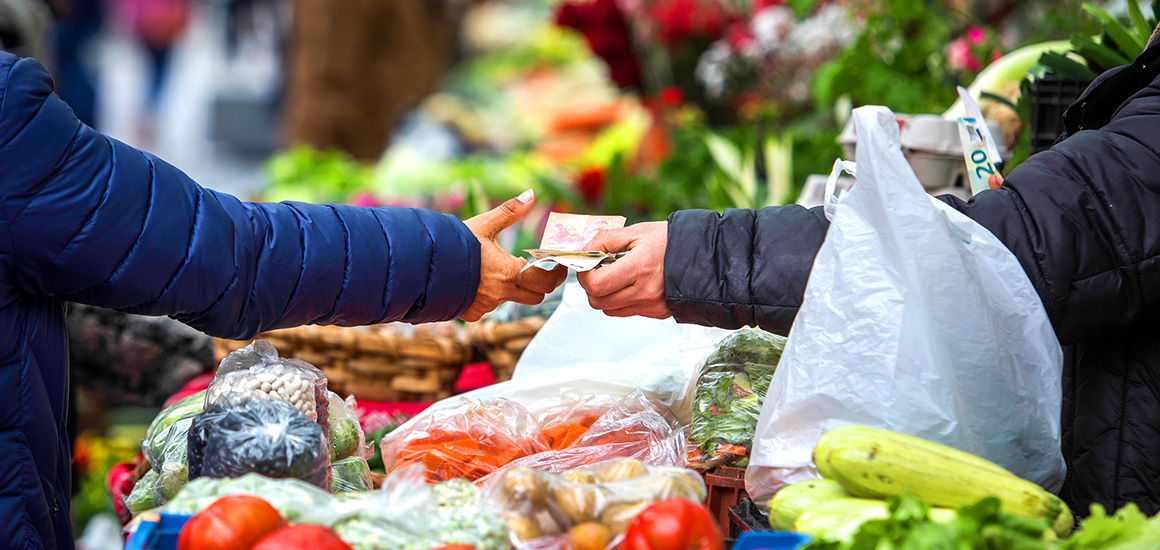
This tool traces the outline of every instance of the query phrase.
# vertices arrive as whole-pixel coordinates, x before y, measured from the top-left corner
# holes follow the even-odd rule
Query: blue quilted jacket
[[[0,546],[7,548],[73,548],[69,514],[69,451],[65,423],[68,371],[64,314],[67,300],[142,314],[171,316],[213,336],[243,340],[263,330],[306,324],[364,325],[389,321],[427,322],[457,318],[472,304],[478,284],[479,242],[456,218],[422,210],[399,208],[361,208],[331,205],[249,203],[202,188],[170,164],[89,129],[53,92],[51,79],[39,63],[0,52]]]

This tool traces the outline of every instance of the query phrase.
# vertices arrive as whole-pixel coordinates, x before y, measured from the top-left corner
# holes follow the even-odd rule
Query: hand
[[[464,222],[480,242],[480,278],[475,301],[460,318],[465,321],[475,321],[504,302],[512,301],[528,305],[536,305],[542,302],[546,295],[562,284],[568,274],[566,268],[558,267],[549,272],[535,267],[521,272],[526,260],[516,258],[502,249],[497,242],[498,234],[524,217],[534,206],[534,192],[529,189],[516,198],[508,200],[497,208],[471,218]]]
[[[1005,179],[999,174],[994,174],[989,177],[988,181],[988,185],[990,189],[999,189]]]
[[[593,308],[603,310],[608,316],[623,317],[636,315],[653,318],[664,319],[673,316],[665,303],[663,270],[667,240],[667,221],[640,223],[624,228],[600,231],[583,249],[610,252],[628,251],[625,255],[610,265],[578,274],[579,282],[589,295],[589,303]]]

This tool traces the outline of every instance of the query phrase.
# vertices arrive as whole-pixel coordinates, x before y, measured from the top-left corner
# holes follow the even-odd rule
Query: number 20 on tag
[[[990,176],[998,173],[993,162],[989,157],[984,139],[979,129],[978,122],[973,118],[959,118],[959,132],[971,187],[971,191],[973,195],[990,188],[989,183]]]

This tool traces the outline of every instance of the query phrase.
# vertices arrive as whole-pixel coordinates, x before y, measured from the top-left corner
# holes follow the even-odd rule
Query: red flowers
[[[575,29],[584,35],[592,51],[608,65],[611,79],[622,88],[635,88],[641,85],[641,71],[638,61],[633,52],[632,39],[623,13],[617,5],[615,0],[580,0],[561,3],[558,8],[555,17],[556,24]]]
[[[604,190],[606,182],[606,175],[604,169],[597,167],[591,167],[584,170],[579,176],[577,180],[577,186],[580,193],[587,203],[591,204],[595,204],[602,194]]]
[[[649,18],[656,24],[660,37],[668,47],[673,47],[684,41],[692,39],[701,39],[713,41],[721,37],[731,20],[715,0],[659,0],[652,3],[648,9]]]

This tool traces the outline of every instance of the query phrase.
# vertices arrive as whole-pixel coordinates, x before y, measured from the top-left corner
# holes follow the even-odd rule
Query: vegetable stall
[[[539,308],[505,307],[477,324],[414,329],[306,327],[263,334],[251,342],[218,342],[221,361],[207,389],[175,401],[155,416],[142,441],[143,460],[125,494],[127,548],[146,550],[725,550],[941,548],[1078,550],[1160,548],[1160,517],[1148,517],[1130,502],[1118,510],[1071,510],[1057,495],[1011,471],[1001,457],[984,457],[929,439],[876,426],[843,425],[810,439],[810,468],[763,499],[746,491],[752,460],[776,438],[762,431],[764,410],[794,340],[751,328],[715,333],[709,346],[675,338],[661,353],[655,376],[625,374],[623,364],[585,370],[585,348],[554,356],[579,383],[570,385],[542,372],[521,375],[517,359],[540,338],[567,339],[550,329],[575,311],[559,293]],[[905,113],[939,113],[954,103],[954,85],[963,84],[998,131],[1009,168],[1027,156],[1033,76],[1086,77],[1133,54],[1124,47],[1139,40],[1099,8],[1086,8],[1101,24],[1097,35],[1007,48],[994,30],[966,31],[945,50],[950,14],[901,0],[850,9],[845,2],[645,1],[537,2],[499,14],[532,23],[522,38],[485,37],[505,44],[467,58],[439,92],[424,101],[376,166],[360,165],[340,153],[294,148],[271,160],[268,199],[418,205],[466,217],[531,186],[554,210],[620,213],[635,223],[684,208],[756,208],[793,202],[822,204],[801,191],[809,175],[825,174],[841,151],[840,132],[854,104],[884,104]],[[466,363],[489,358],[497,385],[456,396],[455,380]],[[410,419],[367,416],[359,401],[424,401]],[[503,243],[512,250],[530,246],[547,211]],[[1160,2],[1149,19],[1129,0],[1141,30],[1154,25]],[[964,150],[937,153],[962,168]],[[956,104],[937,119],[958,120],[963,104]],[[619,369],[630,383],[603,377]],[[874,401],[877,379],[863,388]],[[680,20],[686,8],[701,17]],[[1059,449],[1026,449],[1028,455]]]

